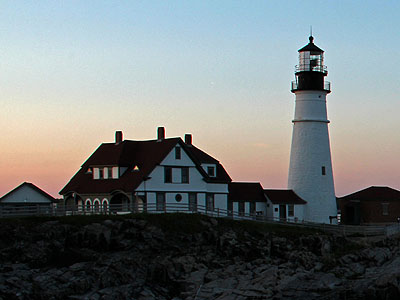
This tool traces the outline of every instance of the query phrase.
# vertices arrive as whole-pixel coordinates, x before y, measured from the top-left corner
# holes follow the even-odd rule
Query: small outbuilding
[[[394,223],[398,223],[400,216],[400,191],[386,186],[372,186],[367,188],[345,196],[337,198],[338,207],[340,211],[342,224],[354,225],[371,224]]]
[[[29,209],[37,211],[43,211],[51,209],[57,201],[56,199],[35,185],[29,182],[25,182],[20,185],[6,194],[0,198],[0,208],[3,214],[6,213],[15,213],[19,211],[27,210]]]

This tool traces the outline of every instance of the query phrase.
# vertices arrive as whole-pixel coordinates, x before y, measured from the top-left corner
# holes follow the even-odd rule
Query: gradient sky
[[[328,111],[336,194],[340,196],[373,185],[385,185],[400,189],[400,142],[399,125],[400,33],[400,1],[148,1],[73,1],[1,1],[0,6],[0,129],[0,196],[25,181],[32,182],[55,196],[101,142],[113,142],[115,130],[122,130],[126,139],[155,139],[157,126],[165,126],[167,138],[192,133],[194,144],[220,160],[235,181],[260,181],[265,188],[286,188],[294,108],[294,95],[289,91],[298,57],[297,50],[307,44],[311,24],[316,45],[325,50],[325,60],[329,73],[327,78],[332,84],[332,92],[328,97]]]

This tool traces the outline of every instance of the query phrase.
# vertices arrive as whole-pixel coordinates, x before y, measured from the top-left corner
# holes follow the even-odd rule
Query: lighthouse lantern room
[[[295,72],[296,80],[292,82],[292,92],[299,90],[322,90],[330,92],[330,84],[328,81],[324,81],[324,77],[328,75],[327,68],[324,64],[323,55],[324,51],[318,47],[313,43],[313,38],[311,35],[309,39],[310,43],[299,50],[299,64],[295,68]]]

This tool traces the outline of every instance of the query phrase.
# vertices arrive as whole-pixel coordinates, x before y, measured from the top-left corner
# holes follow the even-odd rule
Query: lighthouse
[[[324,51],[314,44],[314,38],[310,35],[308,44],[299,50],[299,63],[295,68],[295,81],[292,81],[291,90],[295,95],[295,112],[293,121],[293,129],[288,180],[288,188],[292,190],[307,202],[304,208],[304,221],[324,223],[336,223],[337,211],[332,168],[328,126],[329,122],[327,116],[326,97],[331,91],[329,82],[324,80],[328,73],[323,60]]]

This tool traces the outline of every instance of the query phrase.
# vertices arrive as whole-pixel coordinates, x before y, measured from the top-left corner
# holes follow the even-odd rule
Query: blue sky
[[[180,136],[192,132],[194,143],[219,159],[235,180],[261,182],[265,188],[285,188],[286,184],[295,96],[290,93],[290,81],[294,79],[294,67],[297,63],[297,50],[307,44],[311,24],[316,45],[325,50],[325,60],[329,73],[327,78],[332,84],[332,92],[328,97],[328,105],[334,174],[337,194],[342,195],[370,185],[386,185],[399,188],[400,146],[398,111],[400,46],[398,10],[400,5],[399,1],[1,1],[0,6],[0,79],[1,111],[0,125],[2,129],[0,168],[7,171],[0,178],[0,195],[24,181],[30,181],[56,194],[97,146],[102,142],[112,142],[115,130],[123,130],[127,139],[154,139],[157,126],[165,126],[167,136]]]

